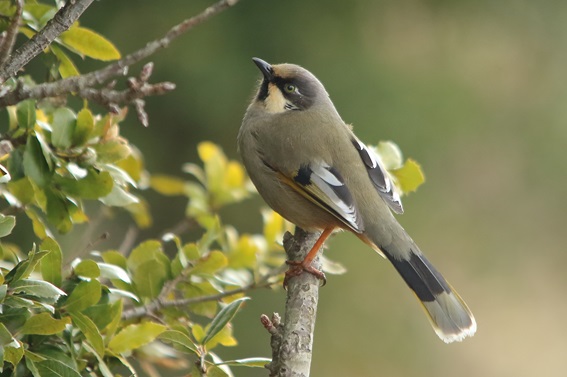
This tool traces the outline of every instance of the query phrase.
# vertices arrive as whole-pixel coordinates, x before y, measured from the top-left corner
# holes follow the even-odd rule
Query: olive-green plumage
[[[264,76],[257,94],[246,111],[238,136],[239,151],[251,179],[268,205],[288,220],[306,230],[343,229],[351,231],[377,251],[387,257],[422,303],[437,334],[447,343],[475,334],[476,326],[474,318],[466,304],[427,260],[413,241],[395,219],[391,211],[402,213],[401,203],[387,174],[381,166],[378,157],[361,143],[337,112],[324,87],[314,75],[299,66],[290,64],[271,65],[255,57],[254,61]]]

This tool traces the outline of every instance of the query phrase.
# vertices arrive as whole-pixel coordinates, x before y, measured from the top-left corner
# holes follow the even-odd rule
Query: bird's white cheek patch
[[[269,84],[268,89],[268,95],[264,102],[265,102],[265,106],[267,111],[271,113],[279,113],[285,111],[285,106],[287,101],[277,86],[273,84]]]

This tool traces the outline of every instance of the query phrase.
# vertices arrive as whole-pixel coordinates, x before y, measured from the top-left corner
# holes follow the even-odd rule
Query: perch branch
[[[68,1],[43,28],[19,48],[15,52],[4,64],[0,66],[0,85],[7,81],[6,80],[15,75],[20,69],[52,43],[52,41],[56,38],[63,32],[69,29],[72,25],[91,4],[94,0],[76,0],[72,1]]]
[[[262,315],[261,321],[264,326],[271,334],[272,362],[265,366],[270,372],[270,377],[308,377],[310,372],[313,338],[318,300],[318,293],[320,281],[310,273],[304,273],[290,279],[288,283],[284,323],[281,323],[279,315],[275,312],[271,320],[266,315]],[[308,233],[297,227],[294,236],[289,233],[284,234],[284,246],[289,260],[302,260],[315,243],[319,237],[320,233]],[[312,262],[315,268],[321,269],[320,258],[318,257]]]
[[[97,85],[101,85],[114,77],[126,75],[130,65],[137,63],[153,54],[159,50],[168,47],[173,40],[226,9],[235,5],[240,0],[221,0],[205,9],[202,13],[185,20],[172,28],[162,37],[147,43],[144,47],[101,69],[86,74],[70,77],[49,83],[45,83],[30,87],[24,85],[20,85],[13,90],[0,97],[0,107],[3,107],[16,104],[26,99],[40,99],[50,97],[55,97],[75,93],[79,93],[85,89]],[[9,76],[6,77],[2,70],[0,70],[0,82],[4,82]]]

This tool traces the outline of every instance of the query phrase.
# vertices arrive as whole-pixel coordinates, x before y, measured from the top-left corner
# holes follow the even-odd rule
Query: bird
[[[249,177],[265,202],[285,219],[307,231],[320,232],[319,239],[301,262],[287,261],[290,266],[284,281],[305,271],[323,279],[325,274],[310,265],[329,235],[341,230],[349,231],[392,263],[394,267],[421,303],[435,332],[443,342],[449,343],[473,336],[477,327],[475,319],[466,303],[424,255],[393,215],[403,213],[403,206],[394,184],[376,153],[365,145],[354,133],[351,126],[342,120],[322,83],[309,71],[298,65],[285,63],[272,65],[259,58],[252,58],[264,77],[259,80],[257,91],[246,111],[237,138],[238,150]]]

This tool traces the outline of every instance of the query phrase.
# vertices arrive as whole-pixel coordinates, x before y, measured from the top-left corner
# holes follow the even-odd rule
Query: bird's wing
[[[289,176],[279,172],[280,179],[308,200],[330,213],[346,225],[356,233],[362,233],[364,230],[363,222],[354,203],[352,195],[345,183],[343,178],[337,170],[325,163],[320,162],[303,165]]]
[[[360,141],[357,138],[353,137],[352,142],[359,154],[367,170],[370,179],[382,198],[395,213],[399,214],[403,214],[403,206],[399,195],[396,191],[393,183],[388,174],[383,166],[379,156]]]

